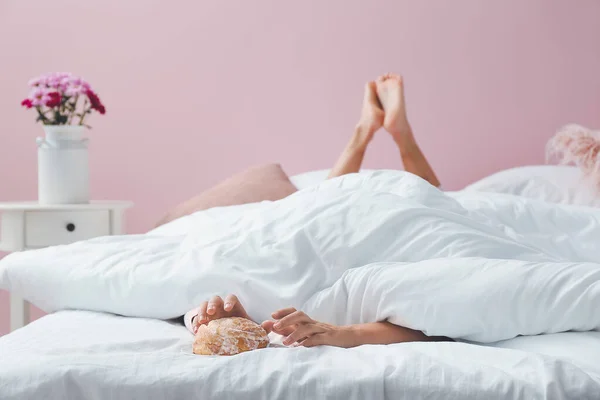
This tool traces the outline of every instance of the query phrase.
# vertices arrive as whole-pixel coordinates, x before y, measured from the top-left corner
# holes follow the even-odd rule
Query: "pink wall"
[[[543,162],[543,145],[558,126],[573,121],[600,128],[600,3],[596,0],[413,1],[409,0],[198,1],[120,0],[89,1],[63,0],[30,2],[6,0],[0,1],[0,127],[0,200],[36,199],[36,139],[42,129],[33,123],[33,113],[18,108],[28,78],[43,72],[68,70],[90,79],[107,105],[107,116],[92,118],[92,194],[95,199],[132,199],[137,205],[129,215],[129,232],[142,232],[150,228],[167,208],[250,164],[278,160],[290,174],[331,166],[356,122],[364,82],[384,72],[395,71],[405,74],[410,117],[421,145],[447,188],[455,189],[499,169],[517,165]],[[379,133],[367,156],[366,167],[399,168],[398,154],[383,131]],[[7,293],[0,293],[0,334],[7,331]]]

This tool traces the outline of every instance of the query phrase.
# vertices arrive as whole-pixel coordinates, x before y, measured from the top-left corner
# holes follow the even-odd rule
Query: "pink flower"
[[[36,87],[30,94],[29,98],[31,99],[32,106],[36,107],[46,105],[44,104],[48,103],[51,99],[46,88],[38,87]]]
[[[62,79],[70,77],[72,73],[50,73],[39,76],[30,80],[27,84],[31,87],[47,86],[53,88],[59,88],[59,86],[62,81]]]
[[[61,87],[61,79],[60,77],[52,76],[47,79],[46,84],[49,88],[58,89]]]
[[[55,78],[59,80],[61,80],[65,78],[70,78],[72,75],[72,73],[68,72],[58,72],[54,73],[48,74],[49,77]]]
[[[28,86],[33,87],[35,87],[41,85],[45,85],[47,80],[47,76],[43,75],[45,76],[40,76],[32,79],[28,81]]]
[[[23,106],[24,106],[29,109],[30,108],[34,107],[33,106],[31,99],[27,98],[21,102],[22,107]]]
[[[30,95],[25,99],[21,101],[21,105],[26,108],[36,108],[40,113],[35,121],[41,121],[45,124],[65,124],[74,117],[80,117],[80,123],[83,123],[84,116],[92,110],[96,111],[102,114],[106,114],[106,109],[97,95],[92,89],[90,84],[80,77],[73,76],[71,73],[60,72],[58,73],[51,73],[42,75],[30,80],[28,83],[31,87]],[[79,112],[77,102],[81,106],[77,96],[85,96],[85,101],[84,109]]]
[[[48,107],[55,107],[60,105],[61,104],[62,96],[59,92],[51,92],[47,94],[49,98],[49,100],[44,104]]]
[[[64,91],[66,96],[73,96],[81,94],[86,94],[89,89],[90,91],[90,86],[87,82],[80,78],[72,77],[66,81],[66,87]]]
[[[97,94],[90,89],[86,90],[86,94],[90,100],[91,108],[97,111],[101,114],[105,114],[106,110],[104,106],[101,102]]]

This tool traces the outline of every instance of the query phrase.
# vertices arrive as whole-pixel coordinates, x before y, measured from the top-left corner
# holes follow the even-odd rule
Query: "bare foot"
[[[401,76],[393,74],[386,74],[378,78],[376,84],[378,96],[383,106],[385,112],[385,116],[383,124],[384,128],[393,136],[394,140],[399,141],[403,135],[410,134],[411,130],[407,117],[405,107],[403,80]]]
[[[361,117],[357,126],[357,128],[360,133],[361,137],[366,143],[371,140],[375,132],[380,129],[383,125],[385,115],[377,94],[377,87],[375,82],[371,81],[365,85],[365,89]]]

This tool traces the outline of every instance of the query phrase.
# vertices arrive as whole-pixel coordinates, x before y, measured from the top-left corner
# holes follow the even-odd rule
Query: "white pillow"
[[[320,170],[311,171],[293,176],[289,178],[290,180],[299,190],[317,185],[327,179],[331,170],[329,169],[324,169]],[[358,173],[363,173],[375,171],[366,169],[361,171]]]
[[[509,169],[498,172],[468,186],[463,190],[470,191],[489,192],[510,194],[555,203],[600,207],[600,194],[585,180],[579,168],[568,166],[556,166],[547,165],[543,166],[528,166]]]

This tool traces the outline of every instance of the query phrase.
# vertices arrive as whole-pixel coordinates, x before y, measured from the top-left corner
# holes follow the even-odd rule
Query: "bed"
[[[308,188],[278,202],[269,202],[202,211],[142,235],[105,238],[11,255],[0,261],[0,284],[52,313],[0,339],[0,398],[89,399],[251,398],[414,399],[600,399],[600,255],[595,244],[600,236],[600,212],[593,208],[557,205],[506,195],[470,192],[445,194],[415,177],[400,172],[379,171],[328,181]],[[266,319],[271,309],[294,304],[319,320],[342,325],[384,319],[433,335],[453,336],[456,342],[406,343],[385,346],[285,348],[273,334],[271,347],[231,357],[204,357],[191,354],[192,335],[174,319],[211,294],[237,293],[254,320]]]
[[[190,353],[192,337],[181,325],[153,319],[119,317],[111,314],[82,311],[62,311],[44,317],[17,331],[1,338],[0,389],[3,399],[137,399],[214,398],[287,399],[330,398],[334,399],[433,398],[529,399],[544,398],[596,398],[600,368],[594,361],[600,359],[600,333],[561,333],[524,343],[516,339],[488,347],[464,343],[409,343],[386,346],[364,346],[349,350],[327,347],[304,349],[272,348],[231,357],[199,357]]]

